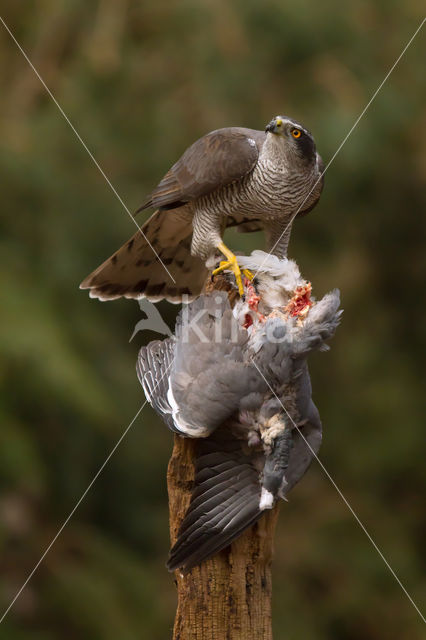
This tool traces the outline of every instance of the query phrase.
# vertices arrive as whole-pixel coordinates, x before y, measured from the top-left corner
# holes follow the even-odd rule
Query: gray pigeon
[[[306,359],[311,350],[327,348],[324,342],[333,335],[340,318],[338,291],[334,291],[315,304],[310,297],[310,285],[303,280],[294,262],[255,251],[252,256],[240,258],[247,268],[258,272],[254,283],[246,281],[245,300],[240,298],[231,310],[226,293],[218,292],[200,297],[184,309],[178,318],[174,336],[162,341],[155,341],[140,350],[137,365],[137,373],[148,400],[172,430],[186,437],[196,438],[195,483],[190,505],[179,530],[177,542],[171,550],[167,565],[170,571],[179,568],[185,572],[225,547],[287,493],[302,477],[320,446],[322,430],[318,412],[311,398],[311,388]]]

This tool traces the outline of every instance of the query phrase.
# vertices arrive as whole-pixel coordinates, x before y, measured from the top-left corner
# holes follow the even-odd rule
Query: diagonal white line
[[[371,543],[391,573],[419,615],[425,624],[426,620],[419,608],[414,601],[391,566],[362,522],[326,468],[313,449],[292,417],[263,374],[252,357],[252,362],[264,380],[275,397],[281,405],[286,414],[304,441],[328,478],[351,513]]]
[[[56,534],[47,547],[39,560],[34,567],[21,587],[18,591],[0,619],[1,624],[14,604],[25,588],[62,532],[65,528],[80,505],[102,472],[127,434],[149,400],[145,400],[110,452],[105,460],[73,508]],[[173,364],[174,358],[155,385],[152,391],[156,389]]]
[[[385,76],[383,80],[379,85],[362,111],[344,138],[328,163],[301,204],[291,218],[284,230],[279,237],[268,254],[270,256],[278,244],[287,231],[289,227],[304,205],[333,162],[365,114],[400,61],[420,31],[426,20],[426,18],[424,18],[399,55]],[[254,275],[256,276],[263,266],[267,258],[264,261],[260,266]]]
[[[145,240],[173,282],[177,283],[151,243],[142,230],[140,226],[100,165],[72,123],[45,82],[12,32],[0,15],[0,20],[8,33],[37,77],[52,100],[67,123],[70,127],[81,144],[103,177],[123,207],[139,230]]]
[[[0,625],[8,613],[25,588],[56,541],[69,522],[72,517],[103,470],[128,432],[135,421],[147,403],[146,400],[139,409],[111,451],[74,507],[54,537],[51,541],[39,560],[32,570],[23,584],[3,614],[0,619]]]

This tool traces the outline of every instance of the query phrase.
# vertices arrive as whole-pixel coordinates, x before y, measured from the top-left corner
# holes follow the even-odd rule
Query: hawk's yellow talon
[[[254,275],[251,271],[247,269],[243,269],[242,272],[248,280],[252,281],[254,279]]]
[[[212,275],[216,275],[221,272],[227,269],[231,270],[234,274],[239,293],[242,298],[244,295],[244,290],[241,276],[241,272],[240,268],[238,264],[237,257],[221,242],[217,248],[224,254],[227,259],[226,261],[221,261],[218,268],[215,269],[212,273]],[[250,279],[254,279],[252,275],[248,270],[243,270],[244,275]],[[249,276],[245,273],[247,272]]]
[[[222,261],[219,263],[219,267],[217,267],[214,271],[213,269],[212,275],[216,275],[231,266],[231,262],[229,261]]]

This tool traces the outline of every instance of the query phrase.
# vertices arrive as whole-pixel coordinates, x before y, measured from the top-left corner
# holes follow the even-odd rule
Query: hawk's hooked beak
[[[266,132],[274,133],[275,134],[279,132],[281,128],[281,126],[283,122],[281,118],[275,118],[266,126],[265,131]]]

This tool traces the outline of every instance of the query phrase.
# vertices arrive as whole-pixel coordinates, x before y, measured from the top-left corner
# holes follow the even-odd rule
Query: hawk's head
[[[316,149],[315,142],[311,133],[300,124],[293,120],[285,116],[276,116],[267,124],[265,132],[280,137],[286,145],[289,145],[290,149],[306,160],[312,162],[316,160]]]

